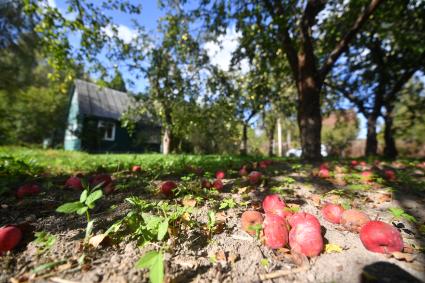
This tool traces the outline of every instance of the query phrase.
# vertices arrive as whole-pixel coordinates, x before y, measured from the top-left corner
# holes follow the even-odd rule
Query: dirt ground
[[[233,198],[237,204],[242,203],[242,194],[247,194],[250,201],[247,207],[242,205],[219,211],[224,227],[209,240],[199,229],[187,229],[182,237],[172,237],[168,240],[170,248],[165,255],[165,282],[410,282],[425,282],[425,238],[417,228],[425,222],[425,191],[402,188],[392,191],[384,185],[371,184],[367,190],[350,190],[344,183],[312,177],[307,170],[294,170],[283,162],[267,169],[268,180],[260,187],[250,188],[239,178],[224,179],[225,187],[219,198]],[[85,231],[84,217],[57,213],[55,209],[66,201],[78,199],[79,193],[71,190],[59,189],[17,202],[13,197],[0,199],[0,226],[10,223],[22,223],[27,236],[16,250],[0,257],[0,282],[86,282],[148,282],[148,270],[134,268],[136,261],[147,251],[154,249],[156,245],[147,245],[139,249],[135,240],[103,245],[85,251],[84,264],[77,263],[82,254],[82,241]],[[325,243],[339,246],[343,251],[331,252],[325,251],[317,257],[307,260],[294,258],[287,249],[272,250],[264,246],[260,241],[240,229],[240,216],[247,209],[261,210],[260,204],[263,198],[277,187],[281,189],[287,204],[298,209],[315,215],[321,223]],[[400,259],[367,251],[360,240],[358,234],[346,231],[339,225],[332,224],[324,220],[320,212],[321,205],[326,201],[337,202],[343,201],[367,213],[371,218],[394,224],[401,231],[406,248]],[[107,196],[100,201],[93,214],[96,221],[94,233],[99,234],[105,231],[110,225],[129,213],[130,205],[123,200],[129,196],[137,196],[144,199],[164,198],[159,195],[153,196],[142,187],[130,187]],[[45,253],[39,254],[30,235],[35,231],[46,231],[58,237],[56,243]],[[207,223],[207,212],[211,209],[207,203],[195,208],[190,218],[198,223]],[[416,218],[417,224],[403,219],[395,219],[388,209],[398,207]],[[54,263],[54,267],[35,273],[34,269],[45,263]],[[53,186],[63,184],[63,177],[53,180]],[[414,178],[424,178],[420,171]],[[296,181],[287,183],[288,177]]]

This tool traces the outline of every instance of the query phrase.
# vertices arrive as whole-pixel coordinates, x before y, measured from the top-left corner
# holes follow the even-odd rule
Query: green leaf
[[[149,268],[154,265],[155,261],[156,261],[159,254],[157,251],[150,251],[144,255],[138,260],[136,264],[136,268]]]
[[[81,193],[80,198],[80,202],[83,203],[86,201],[88,194],[88,190],[85,190]]]
[[[163,239],[167,233],[169,224],[168,221],[168,219],[166,219],[162,222],[161,222],[158,228],[158,232],[157,237],[158,241],[164,240]]]
[[[151,267],[149,277],[151,282],[154,283],[163,283],[164,272],[163,261],[163,257],[162,253],[158,253],[158,254],[154,263]]]
[[[77,214],[79,215],[83,215],[88,209],[88,207],[86,206],[83,207],[77,210]]]
[[[94,220],[92,220],[87,223],[87,224],[85,237],[84,242],[87,243],[92,233],[94,224]]]
[[[103,194],[102,190],[98,190],[93,192],[92,192],[87,198],[85,202],[88,206],[92,204],[97,200],[101,198],[103,195]]]
[[[64,204],[60,206],[56,209],[57,212],[66,213],[72,213],[77,211],[84,206],[83,205],[83,204],[78,201],[77,202],[67,203]]]

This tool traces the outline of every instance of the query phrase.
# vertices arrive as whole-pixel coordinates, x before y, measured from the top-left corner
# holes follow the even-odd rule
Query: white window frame
[[[106,125],[111,124],[112,126],[112,136],[110,137],[107,136],[108,133],[109,132],[105,130],[103,135],[102,140],[107,141],[114,141],[115,139],[116,128],[116,124],[115,122],[107,121],[98,121],[98,128],[107,128]]]

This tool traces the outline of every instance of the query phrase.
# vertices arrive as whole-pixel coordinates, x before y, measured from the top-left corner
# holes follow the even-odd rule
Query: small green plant
[[[90,237],[93,228],[94,220],[91,220],[89,210],[94,208],[96,201],[100,199],[103,195],[102,189],[98,189],[102,186],[102,183],[91,189],[86,184],[82,184],[84,189],[80,196],[79,201],[72,202],[66,203],[60,206],[56,210],[57,212],[69,214],[72,213],[76,213],[80,215],[86,214],[87,225],[86,230],[86,235],[83,243],[87,243]]]
[[[163,282],[164,274],[164,263],[163,265],[164,257],[162,251],[150,251],[144,255],[138,260],[136,264],[136,268],[148,268],[149,270],[149,278],[152,283],[161,283]]]
[[[237,205],[233,198],[225,198],[220,204],[219,210],[220,209],[225,209],[237,207],[235,206]]]
[[[262,230],[263,229],[262,224],[254,224],[256,225],[251,225],[247,228],[252,231],[255,231],[256,238],[259,239],[260,239],[260,234]]]
[[[37,253],[41,254],[47,251],[54,245],[56,241],[56,237],[44,231],[40,231],[42,232],[35,232],[35,238],[34,242],[37,247]]]
[[[211,240],[213,234],[216,230],[217,229],[216,222],[216,218],[215,211],[209,211],[208,214],[207,231],[208,229],[208,238]]]
[[[292,184],[296,183],[295,182],[295,181],[296,180],[291,177],[285,177],[287,176],[283,177],[282,181],[283,185],[287,185],[285,186]]]
[[[396,219],[400,219],[402,218],[408,221],[415,223],[417,223],[417,219],[413,216],[405,212],[403,209],[399,208],[389,208],[389,210],[394,217]]]
[[[268,267],[269,265],[269,260],[266,258],[262,258],[260,262],[260,264],[264,267]]]

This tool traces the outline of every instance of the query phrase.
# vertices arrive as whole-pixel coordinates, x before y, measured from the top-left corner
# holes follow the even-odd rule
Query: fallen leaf
[[[292,250],[291,251],[291,256],[293,263],[299,266],[309,266],[309,262],[307,257],[304,255],[300,253],[296,252]]]
[[[415,260],[416,256],[408,253],[398,252],[394,252],[390,254],[392,255],[391,256],[398,260],[403,260],[407,262],[411,262]]]
[[[250,191],[250,187],[248,185],[247,187],[243,187],[238,189],[238,193],[240,194],[244,194]]]
[[[315,206],[320,206],[321,202],[321,196],[316,194],[312,194],[310,198]]]
[[[186,198],[185,197],[182,201],[183,206],[190,207],[195,207],[197,203],[198,202],[194,199]]]
[[[95,248],[96,248],[100,245],[101,245],[103,241],[107,238],[108,235],[106,234],[100,234],[95,236],[94,236],[90,238],[89,243],[91,245]]]
[[[331,244],[326,244],[325,247],[325,253],[339,253],[343,251],[343,250],[339,245],[330,243]]]

